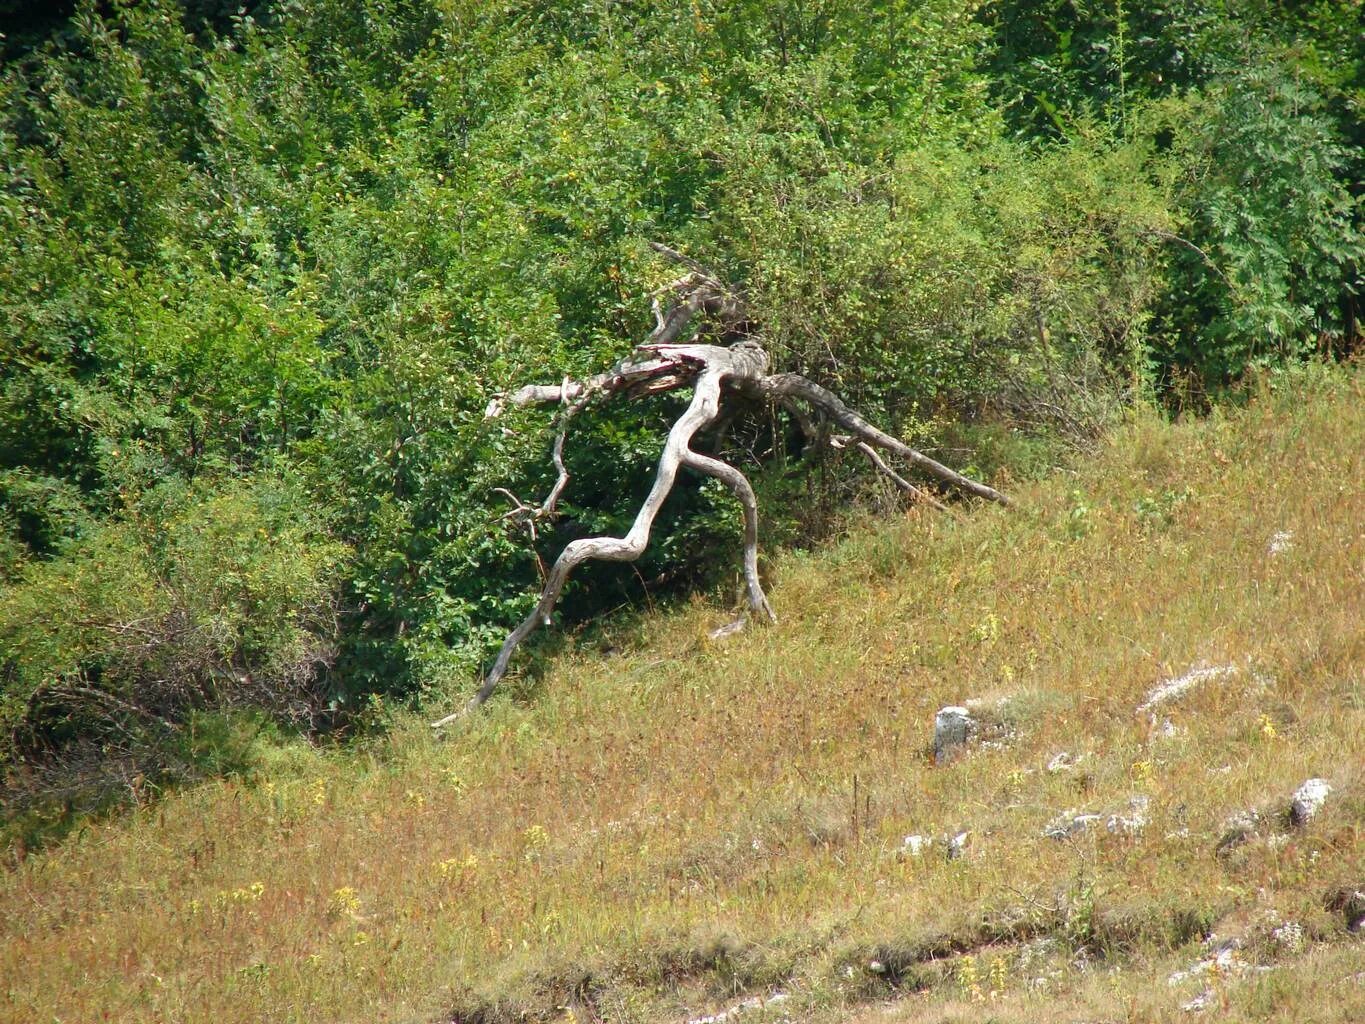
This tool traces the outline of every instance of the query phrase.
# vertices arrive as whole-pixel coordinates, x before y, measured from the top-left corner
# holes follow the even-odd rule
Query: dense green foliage
[[[498,519],[508,505],[494,489],[540,494],[550,478],[543,413],[484,423],[488,398],[523,382],[597,370],[626,352],[650,327],[647,294],[670,274],[643,243],[656,238],[695,254],[745,290],[757,328],[779,367],[816,376],[892,428],[931,447],[960,421],[993,421],[1007,431],[1087,433],[1140,393],[1215,390],[1256,367],[1356,343],[1362,78],[1356,3],[1281,6],[1265,0],[1175,0],[1163,5],[886,0],[867,4],[672,0],[483,3],[479,0],[278,0],[228,18],[213,4],[84,5],[48,44],[11,55],[0,88],[0,580],[1,719],[11,761],[64,742],[83,712],[66,704],[60,727],[38,714],[45,693],[113,695],[146,721],[172,722],[242,694],[223,678],[269,680],[316,711],[360,708],[371,693],[406,696],[463,687],[535,588],[536,551]],[[575,481],[560,529],[538,539],[544,556],[571,536],[619,527],[647,480],[671,406],[663,400],[585,415],[568,453]],[[706,486],[680,499],[638,579],[689,579],[735,542],[729,501]],[[790,473],[780,423],[737,428],[733,455],[753,468],[766,448],[780,456],[760,482],[770,496],[806,495],[772,526],[781,535],[849,491],[853,466],[829,467],[819,483]],[[634,570],[585,572],[578,606],[589,611],[639,596]]]

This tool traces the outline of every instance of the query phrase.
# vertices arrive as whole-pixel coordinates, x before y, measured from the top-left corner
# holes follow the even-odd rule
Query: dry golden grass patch
[[[442,739],[407,721],[387,741],[349,752],[299,751],[256,778],[203,785],[82,833],[0,877],[0,1007],[8,1019],[154,1021],[532,1019],[680,1020],[749,992],[788,989],[790,1014],[846,1016],[897,994],[888,1020],[1178,1019],[1189,992],[1165,978],[1200,958],[1204,934],[1241,928],[1262,974],[1220,980],[1219,1002],[1244,1019],[1341,1019],[1354,993],[1333,983],[1364,970],[1360,943],[1326,902],[1341,887],[1365,885],[1362,652],[1365,407],[1359,375],[1337,374],[1262,397],[1248,409],[1173,427],[1139,416],[1096,459],[1018,494],[1019,507],[864,525],[824,553],[781,557],[771,592],[782,623],[717,644],[705,638],[722,614],[704,603],[622,625],[616,656],[569,649],[520,700],[501,700]],[[927,752],[934,711],[945,704],[999,699],[1005,742],[936,768]],[[1147,798],[1147,825],[1133,836],[1094,827],[1060,842],[1041,833],[1061,812],[1129,813],[1133,797]],[[1148,715],[1135,711],[1154,685],[1202,663],[1237,668]],[[1317,775],[1335,788],[1318,819],[1297,830],[1277,819],[1295,786]],[[1228,816],[1251,807],[1266,812],[1258,834],[1215,855]],[[1278,951],[1264,937],[1272,919],[1300,925],[1304,946]],[[924,857],[899,853],[909,832],[937,838]],[[946,859],[941,836],[969,832],[965,856]],[[1277,531],[1293,534],[1283,554],[1266,550]],[[1296,1017],[1326,999],[1327,1015]],[[1074,766],[1047,770],[1062,751]]]

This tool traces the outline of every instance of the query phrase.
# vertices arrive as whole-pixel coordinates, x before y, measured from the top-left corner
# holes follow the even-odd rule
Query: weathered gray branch
[[[486,701],[508,670],[513,653],[536,629],[549,624],[561,593],[573,570],[588,560],[633,561],[645,551],[654,521],[675,482],[680,467],[687,466],[722,480],[740,498],[745,510],[745,573],[751,610],[771,615],[771,609],[757,574],[757,505],[751,486],[741,472],[718,460],[692,452],[690,445],[695,434],[716,419],[719,413],[723,382],[760,377],[767,368],[767,356],[759,345],[745,341],[729,348],[704,345],[651,345],[647,349],[679,370],[696,375],[692,401],[670,430],[652,487],[628,533],[622,538],[599,537],[576,540],[567,545],[550,570],[536,607],[507,637],[486,679],[465,710],[472,710]],[[438,729],[463,715],[463,710],[432,724]]]
[[[693,450],[692,443],[698,432],[718,421],[726,394],[780,405],[792,414],[807,439],[807,448],[828,441],[828,421],[839,425],[853,436],[838,439],[842,445],[852,440],[876,468],[913,496],[943,509],[943,505],[901,476],[876,451],[891,452],[919,469],[970,494],[1008,505],[1006,496],[931,459],[869,423],[824,387],[794,373],[767,375],[768,355],[758,342],[747,337],[732,345],[676,344],[701,316],[718,323],[732,336],[746,327],[742,301],[701,264],[657,242],[655,250],[688,267],[690,272],[655,292],[657,327],[633,355],[606,372],[580,382],[566,379],[558,385],[527,385],[505,399],[515,406],[558,402],[564,409],[552,456],[557,475],[552,491],[539,508],[528,506],[507,492],[515,507],[509,516],[529,519],[534,536],[534,521],[553,514],[569,478],[562,455],[567,422],[579,409],[599,396],[638,397],[693,385],[693,398],[670,430],[652,486],[629,531],[622,537],[585,538],[569,542],[547,574],[536,608],[508,635],[481,687],[465,709],[432,724],[441,728],[484,703],[505,675],[516,650],[537,629],[548,624],[572,572],[587,560],[634,561],[645,551],[656,518],[683,466],[723,482],[741,503],[744,516],[744,567],[749,615],[775,619],[758,574],[758,507],[753,488],[741,470],[719,459]],[[503,411],[504,399],[491,402],[485,416],[496,417]],[[678,298],[666,311],[656,298],[670,292]],[[744,618],[716,632],[719,636],[740,628]],[[803,405],[822,418],[819,429]]]
[[[996,490],[962,475],[908,446],[896,438],[878,429],[848,407],[832,392],[798,374],[783,373],[743,382],[742,389],[753,396],[770,400],[801,398],[833,421],[872,446],[893,452],[914,466],[956,488],[979,497],[1006,505],[1010,504],[1009,499]]]
[[[857,449],[864,454],[877,470],[884,474],[903,491],[917,501],[924,501],[940,511],[947,511],[947,507],[922,489],[917,487],[904,478],[886,463],[872,446],[866,442],[859,440],[856,444]]]

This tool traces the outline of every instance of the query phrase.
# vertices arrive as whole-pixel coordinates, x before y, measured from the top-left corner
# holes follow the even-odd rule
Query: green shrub
[[[208,754],[204,713],[237,707],[266,710],[283,720],[307,725],[326,710],[326,669],[334,658],[338,631],[336,589],[344,549],[321,534],[297,489],[267,478],[219,492],[170,485],[155,489],[121,521],[93,529],[56,558],[26,565],[0,599],[0,728],[6,788],[19,806],[44,790],[66,791],[69,799],[96,803],[110,786],[134,774],[149,780],[184,778],[230,753]]]

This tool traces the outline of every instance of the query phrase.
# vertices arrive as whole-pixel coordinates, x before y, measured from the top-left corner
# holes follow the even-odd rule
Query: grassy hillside
[[[862,525],[820,554],[783,556],[770,568],[779,625],[713,644],[705,638],[725,613],[709,603],[641,618],[578,643],[444,739],[405,721],[366,751],[277,750],[260,773],[175,794],[13,865],[0,878],[0,1018],[18,1021],[690,1020],[750,997],[786,993],[747,1020],[1192,1020],[1181,1007],[1202,994],[1218,1020],[1354,1021],[1365,1017],[1365,948],[1340,907],[1365,881],[1364,382],[1359,373],[1322,374],[1263,391],[1247,408],[1172,427],[1141,416],[1110,438],[1095,458],[1016,491],[1017,509],[979,508]],[[928,749],[935,710],[971,700],[988,728],[962,758],[936,766]],[[1291,793],[1312,776],[1333,787],[1320,813],[1300,827],[1285,818]],[[1201,666],[1226,668],[1148,712],[1138,710],[1155,686]],[[1061,839],[1043,830],[1088,811],[1105,817]],[[1172,985],[1167,978],[1222,951],[1222,964]],[[1228,818],[1255,808],[1262,818],[1243,835],[1229,834]],[[918,857],[901,849],[909,833],[935,839]],[[944,837],[964,833],[961,855],[948,859]]]
[[[472,687],[508,629],[527,614],[541,560],[578,535],[623,531],[658,458],[671,402],[597,402],[578,419],[563,455],[573,480],[559,519],[538,522],[536,552],[505,517],[511,499],[549,493],[554,426],[544,407],[486,421],[488,403],[522,385],[600,374],[652,331],[651,295],[667,302],[681,268],[649,244],[664,243],[709,267],[744,301],[743,321],[697,316],[686,337],[760,338],[774,370],[806,374],[880,426],[958,469],[991,467],[992,445],[961,426],[987,418],[1039,437],[1095,436],[1143,392],[1178,408],[1201,408],[1251,370],[1364,351],[1365,45],[1357,1],[1165,0],[1161,3],[910,0],[777,4],[764,0],[0,0],[0,354],[0,801],[15,807],[63,799],[82,811],[116,801],[120,774],[175,785],[220,773],[200,718],[249,704],[289,724],[348,728],[376,695],[391,703]],[[806,445],[801,420],[782,409],[748,411],[716,437],[716,456],[744,468],[771,505],[774,530],[824,531],[872,475],[861,458],[786,460]],[[711,488],[679,488],[649,551],[631,570],[599,571],[572,611],[584,619],[632,598],[637,576],[689,587],[735,548],[737,520]]]

